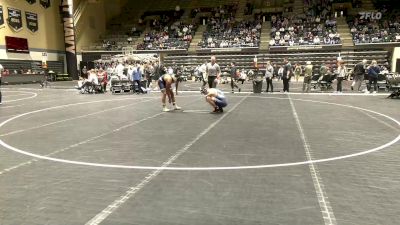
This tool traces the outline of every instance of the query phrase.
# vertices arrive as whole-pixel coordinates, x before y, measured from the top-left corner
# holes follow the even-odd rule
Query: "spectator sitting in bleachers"
[[[392,42],[400,42],[400,16],[388,16],[384,19],[379,20],[365,19],[361,19],[355,18],[351,21],[349,21],[349,25],[350,25],[354,43],[369,43]]]
[[[284,46],[291,45],[309,45],[332,44],[341,44],[340,36],[337,32],[336,24],[336,20],[332,18],[331,14],[332,4],[333,1],[327,0],[315,0],[313,1],[305,1],[303,13],[288,17],[284,17],[280,15],[271,15],[271,39],[275,40],[274,45],[280,45]],[[281,41],[282,36],[284,41]]]
[[[196,25],[190,24],[183,24],[178,21],[169,26],[164,26],[160,24],[159,28],[153,30],[145,35],[143,43],[138,45],[136,49],[145,50],[171,49],[188,49],[196,28]]]
[[[234,20],[230,18],[226,18],[222,19],[218,18],[211,18],[211,21],[203,35],[203,39],[197,44],[203,48],[219,48],[242,47],[258,47],[260,42],[261,22],[259,21],[250,21],[234,22]]]

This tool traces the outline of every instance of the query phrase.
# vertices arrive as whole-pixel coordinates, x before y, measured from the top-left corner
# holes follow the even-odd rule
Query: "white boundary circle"
[[[2,101],[5,103],[14,102],[24,100],[31,99],[37,97],[38,94],[34,92],[24,91],[12,91],[4,90],[6,91],[1,91],[4,92],[19,93],[33,94],[32,95],[32,96],[21,98],[12,100]],[[7,95],[6,95],[2,97],[7,97]]]
[[[306,164],[327,162],[355,157],[379,151],[388,147],[394,144],[400,140],[400,133],[396,138],[391,141],[372,149],[366,150],[356,153],[345,155],[320,159],[288,163],[270,164],[263,165],[241,166],[217,167],[173,167],[163,166],[159,167],[153,166],[136,166],[112,164],[104,164],[70,160],[49,157],[21,150],[6,143],[0,139],[0,145],[12,151],[29,156],[40,159],[70,164],[88,166],[108,168],[133,169],[148,170],[163,170],[186,171],[200,171],[223,170],[233,170],[254,169],[269,168],[293,166],[306,165]],[[119,100],[128,100],[126,99],[114,99],[110,100],[102,100],[69,104],[51,107],[21,114],[13,117],[1,123],[0,128],[6,124],[18,118],[28,115],[50,110],[85,104]],[[301,99],[293,99],[291,100],[297,101],[310,102],[331,105],[340,106],[359,110],[375,114],[388,119],[392,121],[400,127],[400,122],[393,118],[384,114],[371,110],[359,107],[343,104],[320,101]],[[246,96],[250,98],[285,99],[289,99],[287,98],[279,97],[255,96]],[[242,96],[234,96],[237,97],[244,97]]]

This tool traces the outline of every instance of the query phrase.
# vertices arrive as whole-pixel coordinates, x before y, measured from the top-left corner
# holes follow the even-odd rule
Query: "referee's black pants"
[[[216,81],[215,83],[216,79],[216,76],[209,76],[208,78],[208,82],[209,88],[216,88]]]

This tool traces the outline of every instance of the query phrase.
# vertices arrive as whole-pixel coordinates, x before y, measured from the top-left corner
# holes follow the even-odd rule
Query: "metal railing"
[[[75,11],[73,15],[74,21],[74,26],[76,27],[77,24],[80,18],[85,10],[88,3],[88,1],[86,0],[82,0],[79,4]]]

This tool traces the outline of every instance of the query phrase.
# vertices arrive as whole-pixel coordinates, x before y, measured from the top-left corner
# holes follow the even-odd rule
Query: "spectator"
[[[101,90],[102,92],[106,92],[106,87],[108,82],[107,81],[107,72],[102,69],[104,68],[100,68],[98,71],[97,75],[99,83],[101,84]]]
[[[311,86],[312,75],[313,69],[313,64],[312,66],[311,61],[307,61],[306,64],[304,76],[303,87],[303,92],[310,92]]]
[[[122,78],[124,74],[123,75],[125,67],[122,65],[122,62],[119,62],[116,68],[115,67],[116,73],[119,77],[120,78]]]
[[[141,67],[139,63],[137,63],[136,66],[136,68],[134,68],[132,73],[133,77],[133,85],[137,84],[137,88],[140,93],[144,93],[143,89],[142,91],[141,83],[142,75],[142,71]]]
[[[344,78],[345,80],[347,70],[345,64],[344,66],[344,61],[340,60],[338,61],[337,78],[337,93],[342,93],[342,82]]]
[[[231,62],[230,75],[231,81],[231,85],[232,93],[234,93],[234,88],[236,87],[240,93],[241,89],[238,86],[236,82],[235,81],[237,78],[237,71],[238,73],[237,68],[235,62]]]
[[[295,64],[294,73],[296,82],[298,82],[299,79],[302,72],[302,70],[301,66],[297,63]]]
[[[132,37],[128,37],[127,40],[128,44],[131,44],[133,40]]]
[[[365,58],[364,60],[356,65],[353,70],[353,75],[354,75],[353,79],[354,81],[352,85],[352,89],[353,91],[353,86],[356,91],[361,91],[360,89],[363,81],[366,69],[367,60]]]
[[[267,61],[266,65],[265,74],[266,79],[267,87],[265,92],[268,93],[269,89],[270,87],[271,89],[271,94],[273,91],[273,85],[272,80],[274,72],[274,70],[273,66],[272,66],[270,61]]]
[[[284,93],[289,92],[289,82],[293,74],[293,70],[291,65],[287,58],[284,59],[283,73],[282,77],[283,83],[283,91]]]
[[[373,84],[374,89],[373,90],[374,95],[377,91],[377,86],[378,74],[380,73],[380,69],[378,65],[376,60],[372,60],[371,64],[368,69],[369,85],[369,91],[371,91],[371,85]]]

